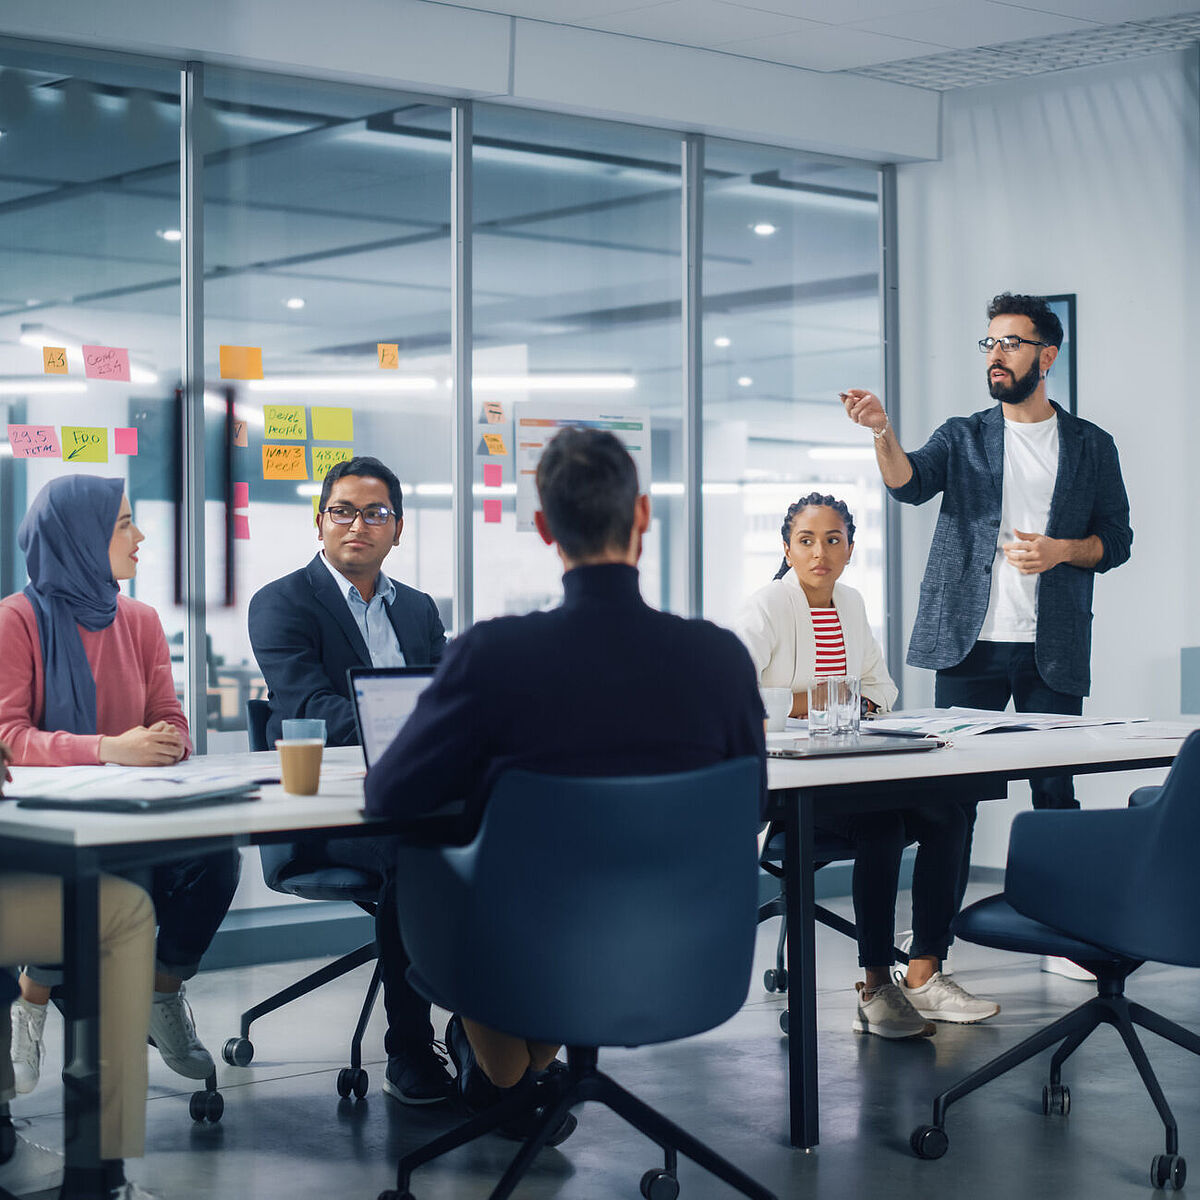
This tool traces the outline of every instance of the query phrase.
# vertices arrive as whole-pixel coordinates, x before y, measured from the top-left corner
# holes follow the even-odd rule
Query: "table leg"
[[[788,993],[790,1140],[792,1145],[807,1149],[819,1143],[819,1105],[817,1071],[816,987],[813,848],[813,801],[805,791],[797,790],[786,805],[784,868],[789,982]]]
[[[104,1186],[100,1148],[99,1034],[99,942],[98,929],[99,869],[94,856],[80,855],[74,872],[63,878],[64,1023],[66,1035],[63,1077],[65,1096],[65,1155],[69,1174],[62,1193],[63,1200],[106,1200],[108,1193]]]

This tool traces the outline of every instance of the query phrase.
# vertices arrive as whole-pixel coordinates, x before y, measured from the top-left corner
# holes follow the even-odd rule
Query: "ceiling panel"
[[[1096,29],[1096,23],[1072,17],[1038,12],[1031,9],[1019,9],[989,0],[960,0],[933,6],[923,11],[856,23],[852,28],[898,37],[910,38],[955,48],[970,48],[1021,39]]]
[[[801,18],[744,7],[719,0],[668,0],[668,2],[616,13],[588,21],[590,28],[702,47],[715,47],[732,40],[802,31],[814,24]]]
[[[901,59],[907,59],[936,52],[940,47],[931,43],[883,35],[844,27],[814,27],[803,34],[786,34],[771,38],[762,38],[731,42],[722,48],[726,51],[819,71],[837,71]]]

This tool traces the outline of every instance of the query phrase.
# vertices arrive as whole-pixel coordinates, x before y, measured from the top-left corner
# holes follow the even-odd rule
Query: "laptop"
[[[258,785],[252,782],[218,784],[198,782],[190,785],[186,781],[146,782],[142,784],[127,781],[108,785],[101,780],[85,789],[65,789],[61,792],[45,791],[32,795],[21,795],[18,791],[11,796],[19,808],[114,813],[158,813],[259,800]]]
[[[798,741],[791,747],[767,748],[767,757],[781,759],[808,759],[888,753],[905,753],[929,751],[944,747],[947,743],[939,738],[910,735],[906,736],[881,733],[861,733],[857,735],[827,736]]]
[[[372,767],[394,739],[414,709],[421,692],[427,687],[435,672],[435,667],[350,667],[347,672],[357,731],[366,766]]]

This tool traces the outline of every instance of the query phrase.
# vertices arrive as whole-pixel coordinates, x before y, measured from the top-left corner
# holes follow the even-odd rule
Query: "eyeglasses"
[[[1035,341],[1014,335],[1008,335],[998,338],[988,336],[979,340],[978,345],[982,353],[989,353],[995,346],[999,345],[1003,353],[1013,353],[1023,344],[1044,347],[1050,344],[1042,341]]]
[[[381,526],[386,524],[396,513],[385,505],[369,505],[365,509],[345,504],[335,504],[319,510],[330,518],[336,525],[347,526],[352,524],[360,515],[367,526]]]

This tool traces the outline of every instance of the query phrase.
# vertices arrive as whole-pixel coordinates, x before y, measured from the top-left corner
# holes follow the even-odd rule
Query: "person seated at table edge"
[[[143,535],[134,523],[123,480],[76,474],[53,479],[35,496],[17,532],[30,580],[23,592],[0,599],[0,736],[11,744],[16,765],[51,766],[109,763],[142,767],[171,766],[192,752],[186,719],[176,696],[165,635],[154,608],[120,594],[119,581],[135,578]],[[184,984],[196,971],[229,907],[240,875],[240,854],[233,850],[180,859],[124,874],[145,886],[154,901],[159,926],[149,1032],[166,1065],[186,1078],[203,1079],[214,1073],[213,1059],[197,1036]],[[40,1073],[47,1002],[62,977],[57,967],[29,964],[20,976],[21,998],[15,1003],[12,1051],[18,1093],[32,1092]]]
[[[858,997],[853,1030],[891,1039],[933,1034],[932,1020],[971,1024],[998,1014],[1000,1005],[972,996],[941,969],[958,903],[958,872],[966,837],[966,819],[958,804],[846,815],[826,814],[819,819],[817,828],[852,842],[855,851],[852,885],[859,958],[866,980],[855,984]],[[734,625],[753,658],[762,687],[789,687],[793,693],[792,716],[807,717],[808,688],[822,676],[848,675],[860,678],[862,695],[874,711],[888,711],[898,695],[870,626],[861,594],[839,581],[853,553],[855,524],[845,502],[815,491],[788,507],[781,529],[785,557],[773,581],[750,596]],[[895,913],[901,858],[906,843],[918,841],[912,888],[914,940],[907,970],[892,977]]]
[[[496,778],[512,768],[580,776],[607,776],[691,770],[742,756],[756,756],[762,765],[762,798],[767,801],[763,712],[751,659],[733,634],[710,623],[658,612],[641,599],[637,566],[650,520],[650,499],[639,492],[636,468],[626,448],[609,432],[567,427],[546,446],[537,469],[537,531],[563,562],[564,603],[550,611],[483,621],[455,640],[401,732],[366,776],[366,809],[369,814],[413,818],[462,801],[467,824],[476,823]],[[498,1100],[501,1088],[528,1087],[554,1062],[558,1048],[493,1030],[457,1013],[447,1025],[446,1040],[458,1071],[457,1092],[468,1112]],[[570,1113],[548,1143],[560,1143],[576,1126]],[[518,1121],[504,1132],[523,1138],[528,1123]]]
[[[154,909],[148,894],[134,883],[102,875],[99,888],[100,1031],[99,1036],[101,1166],[109,1200],[154,1200],[153,1195],[125,1178],[123,1160],[144,1155],[147,1078],[146,1047],[155,929]],[[58,878],[5,871],[0,874],[0,958],[6,961],[28,957],[58,957],[62,950],[62,886]],[[48,1190],[65,1175],[62,1156],[12,1132],[10,1105],[17,1089],[8,1044],[12,1031],[11,1019],[0,1018],[0,1156],[0,1188],[15,1195]],[[12,776],[6,767],[12,757],[9,747],[0,740],[0,796]],[[4,971],[5,999],[17,996],[17,983]],[[76,1181],[64,1180],[64,1192]]]
[[[390,551],[399,544],[403,528],[402,492],[395,474],[377,458],[361,456],[334,465],[324,477],[315,525],[322,548],[305,567],[262,587],[249,602],[249,636],[258,665],[269,690],[268,745],[275,744],[284,718],[323,718],[329,745],[354,745],[359,742],[346,671],[351,667],[428,666],[440,661],[447,639],[433,598],[390,578],[381,568]],[[391,880],[396,858],[391,837],[338,838],[312,847],[314,863],[356,867],[378,874],[383,880],[375,915],[387,1026],[384,1045],[389,1059],[382,1088],[391,1097],[407,1104],[439,1103],[449,1097],[450,1077],[433,1036],[429,1005],[406,982],[408,959],[401,938]]]

